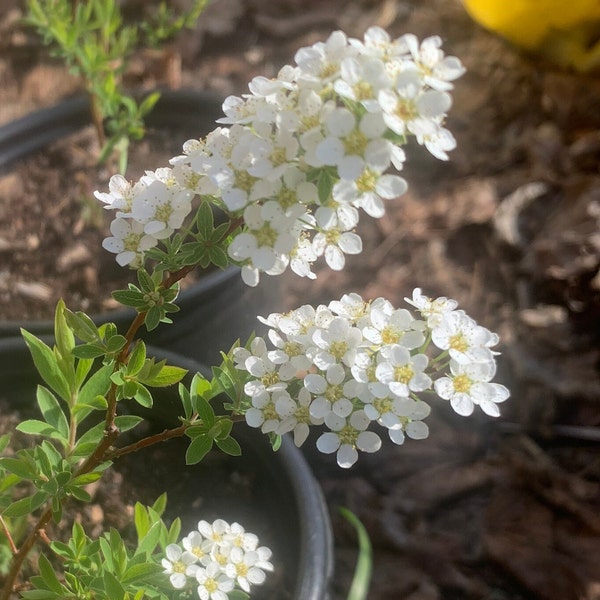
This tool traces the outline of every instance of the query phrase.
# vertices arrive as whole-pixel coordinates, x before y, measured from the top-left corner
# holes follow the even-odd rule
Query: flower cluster
[[[316,307],[306,305],[285,314],[276,313],[259,319],[270,327],[268,334],[272,350],[261,336],[254,338],[248,348],[236,348],[233,355],[236,367],[249,373],[243,390],[251,402],[244,416],[249,426],[261,428],[264,433],[284,434],[292,431],[296,445],[301,446],[308,437],[310,426],[325,425],[327,431],[317,439],[317,448],[324,453],[337,453],[337,462],[342,467],[350,467],[358,459],[358,451],[375,452],[381,447],[381,437],[369,428],[375,422],[388,431],[389,438],[396,444],[402,444],[405,438],[422,439],[428,437],[428,427],[422,420],[429,415],[430,407],[421,397],[425,392],[448,401],[458,414],[470,416],[476,404],[489,416],[499,416],[498,404],[507,399],[510,394],[505,386],[491,381],[496,371],[494,346],[498,343],[498,336],[478,324],[463,311],[458,309],[455,301],[445,298],[429,299],[417,288],[407,302],[419,313],[417,318],[406,308],[395,309],[390,302],[382,298],[366,303],[357,293],[345,294],[340,300]]]
[[[264,546],[258,546],[259,541],[256,535],[248,532],[238,523],[230,524],[220,518],[211,523],[201,520],[198,524],[198,528],[182,539],[181,545],[171,544],[166,547],[166,558],[162,558],[162,565],[173,587],[177,589],[196,587],[200,600],[227,600],[228,594],[237,586],[246,593],[250,592],[251,585],[261,585],[266,579],[265,571],[273,571],[273,566],[269,561],[272,551]]]
[[[354,231],[359,219],[359,209],[376,218],[384,216],[384,201],[404,194],[408,183],[389,169],[402,170],[405,156],[402,146],[410,135],[439,159],[446,160],[456,141],[442,123],[452,102],[448,90],[464,70],[458,58],[444,56],[439,37],[429,37],[421,43],[410,33],[394,40],[381,28],[371,27],[362,40],[348,38],[342,31],[333,32],[327,40],[299,50],[295,58],[296,66],[285,65],[274,80],[256,76],[249,85],[250,94],[227,98],[223,106],[225,116],[219,122],[228,127],[218,127],[202,140],[190,140],[183,145],[183,154],[170,160],[172,167],[149,172],[133,185],[118,176],[111,181],[109,192],[95,195],[117,213],[104,247],[116,254],[120,265],[140,266],[145,252],[179,227],[191,209],[191,199],[196,195],[209,195],[234,218],[243,218],[243,226],[228,246],[229,257],[242,266],[242,277],[248,285],[257,285],[261,271],[274,276],[289,267],[300,276],[315,278],[311,265],[322,255],[331,269],[343,269],[346,255],[362,252],[362,240]]]

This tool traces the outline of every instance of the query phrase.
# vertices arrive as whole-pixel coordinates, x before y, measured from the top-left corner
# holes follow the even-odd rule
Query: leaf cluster
[[[112,529],[95,541],[85,534],[82,526],[76,522],[73,526],[71,539],[66,543],[57,541],[51,543],[50,548],[63,562],[64,578],[59,579],[49,559],[41,554],[38,565],[40,574],[29,579],[33,589],[22,592],[22,597],[31,600],[54,600],[60,598],[70,598],[102,600],[140,600],[144,598],[167,599],[168,584],[162,575],[163,570],[157,559],[157,551],[164,552],[167,545],[176,542],[180,534],[181,524],[178,518],[168,528],[162,518],[166,505],[166,494],[162,494],[149,508],[137,502],[133,511],[137,542],[131,549],[117,530]]]

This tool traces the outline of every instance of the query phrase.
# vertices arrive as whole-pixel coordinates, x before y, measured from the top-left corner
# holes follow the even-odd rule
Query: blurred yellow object
[[[581,72],[591,71],[600,67],[600,0],[462,0],[465,7],[472,18],[485,27],[499,34],[517,46],[542,55],[563,67],[572,67]]]

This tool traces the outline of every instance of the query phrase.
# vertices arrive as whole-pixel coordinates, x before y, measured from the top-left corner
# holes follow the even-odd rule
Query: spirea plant
[[[28,332],[22,332],[45,384],[36,391],[42,419],[21,422],[19,431],[37,436],[35,446],[2,458],[1,525],[14,550],[0,600],[9,599],[28,553],[40,538],[61,566],[40,553],[38,574],[20,587],[22,598],[198,598],[220,600],[246,597],[272,571],[271,552],[238,523],[198,521],[198,528],[181,538],[178,518],[168,526],[163,519],[166,499],[162,495],[152,507],[135,507],[137,542],[132,549],[114,530],[93,541],[77,523],[68,544],[47,539],[47,524],[60,521],[64,504],[71,498],[89,501],[86,485],[96,480],[121,456],[180,435],[190,439],[185,462],[195,465],[214,447],[235,456],[241,451],[232,434],[235,420],[262,430],[277,448],[282,435],[290,432],[299,447],[318,429],[317,449],[335,455],[340,468],[352,467],[361,452],[377,452],[386,434],[395,445],[429,436],[425,420],[435,402],[448,402],[459,415],[468,416],[476,409],[494,417],[510,393],[495,381],[498,336],[475,322],[449,298],[430,298],[417,288],[401,308],[382,298],[366,299],[351,291],[327,303],[259,317],[269,334],[235,344],[208,378],[196,373],[188,386],[181,383],[185,371],[149,356],[137,335],[142,326],[150,330],[169,322],[176,311],[179,283],[191,270],[240,265],[243,281],[254,287],[262,275],[281,275],[288,267],[298,275],[312,280],[314,263],[321,258],[333,270],[343,269],[347,255],[360,254],[363,245],[356,229],[361,213],[381,219],[387,202],[402,195],[408,187],[401,174],[409,137],[444,161],[456,142],[444,125],[453,83],[464,71],[459,59],[444,55],[438,36],[419,41],[410,33],[393,40],[384,30],[373,26],[360,41],[336,30],[327,40],[297,51],[294,66],[284,66],[275,79],[253,78],[247,95],[225,99],[220,125],[202,139],[189,139],[171,163],[132,182],[115,174],[107,191],[95,195],[115,215],[103,247],[116,255],[117,264],[134,269],[138,280],[113,296],[138,312],[127,332],[119,332],[113,324],[97,325],[86,315],[59,304],[56,311],[56,344],[51,348]],[[141,417],[116,411],[122,401],[152,408],[153,388],[179,383],[180,425],[134,443],[122,443],[121,433],[139,427]],[[32,530],[17,543],[11,536],[11,524],[29,513],[37,517]],[[215,225],[213,208],[224,212],[226,218]]]
[[[140,47],[156,48],[162,46],[184,28],[192,27],[207,4],[209,0],[194,0],[187,10],[177,13],[162,1],[154,15],[126,25],[118,0],[27,0],[26,23],[34,27],[45,43],[49,45],[53,54],[63,60],[73,74],[81,79],[90,98],[92,117],[97,137],[101,148],[99,162],[105,162],[113,151],[117,152],[119,172],[124,173],[126,169],[130,141],[140,139],[145,135],[144,119],[152,110],[160,96],[159,92],[152,92],[140,100],[125,90],[121,80],[133,52]]]

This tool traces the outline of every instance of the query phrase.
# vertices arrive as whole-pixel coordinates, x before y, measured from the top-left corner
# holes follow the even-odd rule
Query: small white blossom
[[[187,574],[190,566],[196,562],[196,556],[186,550],[184,551],[181,547],[176,544],[170,544],[165,548],[166,558],[161,559],[161,563],[165,574],[168,574],[172,586],[177,589],[185,587],[187,580]]]
[[[483,412],[490,416],[496,417],[500,414],[497,404],[506,400],[510,396],[507,388],[500,384],[491,382],[496,370],[494,362],[486,362],[461,364],[453,360],[450,363],[450,374],[435,381],[434,386],[435,391],[442,399],[449,400],[453,409],[460,415],[467,416],[472,415],[475,405],[479,405]]]

